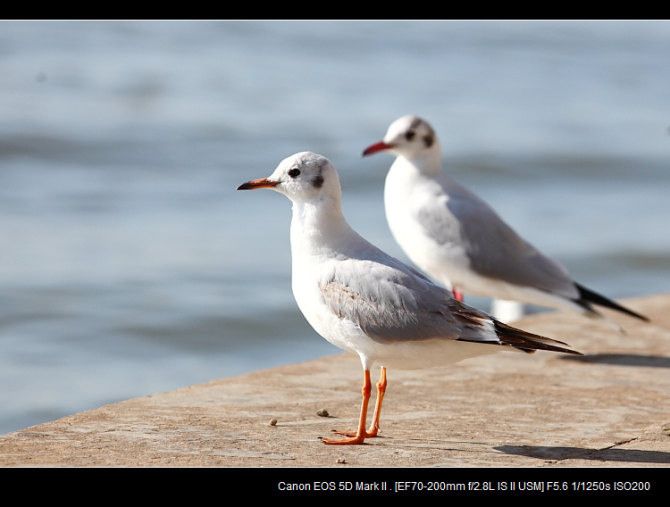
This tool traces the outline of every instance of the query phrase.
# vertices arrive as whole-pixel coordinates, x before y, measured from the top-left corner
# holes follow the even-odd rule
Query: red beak
[[[366,156],[375,153],[393,148],[394,146],[390,144],[381,141],[366,148],[363,152],[363,156]]]
[[[267,178],[262,178],[260,179],[254,179],[240,185],[236,190],[246,190],[262,188],[271,188],[277,186],[280,182],[268,180]]]

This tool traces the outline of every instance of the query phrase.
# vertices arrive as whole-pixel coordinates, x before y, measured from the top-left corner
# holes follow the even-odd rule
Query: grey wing
[[[455,182],[449,182],[448,192],[450,197],[446,204],[447,212],[453,216],[460,225],[457,233],[470,261],[472,269],[483,276],[502,280],[512,284],[534,288],[572,298],[577,297],[578,293],[573,281],[565,269],[558,263],[544,255],[532,245],[522,238],[483,201]],[[425,219],[424,225],[431,228],[431,232],[439,241],[440,229],[447,230],[454,225],[441,225],[438,220]]]
[[[485,326],[490,320],[487,315],[453,300],[449,292],[420,276],[416,276],[410,268],[402,269],[372,261],[350,259],[339,262],[320,282],[321,293],[330,310],[339,318],[353,322],[369,337],[378,342],[424,340],[434,338],[497,342],[497,337]]]

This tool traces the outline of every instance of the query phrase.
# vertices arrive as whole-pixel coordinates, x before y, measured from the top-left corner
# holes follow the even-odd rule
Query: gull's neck
[[[291,232],[291,246],[294,259],[299,256],[320,255],[328,252],[341,251],[355,234],[347,222],[342,212],[340,201],[335,199],[327,199],[304,202],[294,202],[292,211]]]
[[[422,175],[431,177],[439,174],[442,172],[441,165],[441,149],[437,145],[419,155],[410,156],[400,153],[399,153],[393,166],[405,167],[404,171],[409,167],[414,171]]]

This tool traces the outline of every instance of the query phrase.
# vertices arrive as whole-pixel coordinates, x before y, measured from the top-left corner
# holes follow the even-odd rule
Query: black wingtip
[[[571,349],[569,345],[563,342],[518,329],[498,321],[494,320],[494,324],[496,333],[501,341],[503,343],[523,351],[531,353],[537,350],[542,350],[572,354],[577,355],[583,355],[581,352]]]
[[[575,285],[579,291],[580,299],[576,302],[585,306],[585,308],[589,309],[589,304],[594,304],[615,310],[641,320],[645,322],[649,322],[649,318],[624,307],[621,305],[575,282]]]

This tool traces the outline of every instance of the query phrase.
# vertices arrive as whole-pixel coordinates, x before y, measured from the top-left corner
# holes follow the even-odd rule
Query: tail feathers
[[[537,350],[542,350],[567,353],[579,355],[583,354],[570,348],[568,344],[518,329],[498,321],[493,320],[495,331],[503,345],[508,345],[528,353],[534,352]]]
[[[594,292],[579,284],[575,283],[575,285],[579,291],[580,299],[576,300],[576,303],[580,304],[584,309],[591,313],[597,313],[591,306],[591,304],[595,304],[621,312],[646,322],[649,322],[648,318],[622,306],[615,302],[599,294]]]

